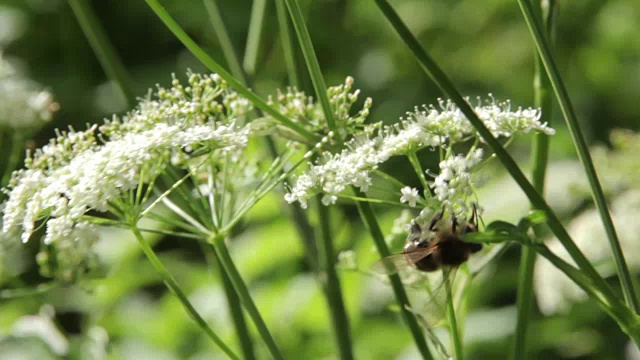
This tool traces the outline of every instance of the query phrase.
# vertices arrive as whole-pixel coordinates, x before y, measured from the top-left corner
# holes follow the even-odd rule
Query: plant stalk
[[[228,308],[234,323],[235,328],[239,341],[244,359],[252,360],[256,359],[253,348],[253,343],[246,322],[239,297],[238,296],[229,277],[220,263],[220,260],[212,245],[201,243],[208,262],[212,266],[217,267],[223,287],[227,301]]]
[[[250,80],[240,63],[236,52],[233,46],[219,9],[214,0],[204,0],[207,7],[214,31],[221,45],[225,59],[233,75],[245,86],[249,86]],[[310,266],[315,273],[318,270],[316,245],[312,227],[310,226],[308,218],[305,212],[298,204],[290,206],[291,216],[297,231],[303,243]],[[272,157],[276,158],[278,154],[274,141],[270,137],[266,137],[265,142]],[[286,21],[286,10],[283,3],[282,5],[285,11],[284,18]],[[260,112],[258,115],[263,116]],[[258,38],[262,38],[261,34]]]
[[[443,269],[443,276],[445,276],[445,282],[444,286],[446,287],[447,295],[447,315],[449,326],[450,335],[452,342],[454,356],[455,360],[463,360],[463,351],[462,338],[456,317],[455,313],[455,309],[454,298],[452,292],[452,285],[451,278],[445,274]]]
[[[608,207],[605,196],[590,155],[586,141],[582,132],[566,88],[561,78],[559,71],[551,53],[550,47],[546,39],[542,25],[535,18],[534,10],[530,0],[517,0],[533,39],[542,63],[550,80],[551,85],[558,101],[559,106],[569,130],[579,158],[583,166],[591,188],[593,198],[604,226],[615,260],[618,276],[622,286],[626,302],[636,313],[640,313],[640,301],[635,290],[631,275],[626,262]]]
[[[242,303],[255,325],[260,335],[267,346],[269,352],[274,359],[283,360],[284,358],[253,300],[246,284],[242,278],[233,261],[226,246],[224,237],[218,236],[210,240],[223,267],[230,279]]]
[[[243,62],[243,69],[248,75],[253,77],[256,71],[260,49],[261,39],[265,23],[265,15],[267,8],[267,0],[254,0],[252,7],[247,38]]]
[[[533,275],[536,256],[536,252],[528,246],[522,246],[517,295],[517,308],[518,313],[512,353],[512,359],[519,360],[527,358],[527,333],[533,307]],[[552,116],[552,102],[550,82],[544,71],[540,58],[535,53],[534,96],[534,106],[542,110],[540,122],[551,124]],[[544,194],[544,185],[548,161],[549,145],[549,137],[544,134],[538,133],[534,135],[532,147],[532,185],[540,194]],[[550,35],[553,27],[552,18],[555,0],[534,0],[539,20],[545,24],[546,31]],[[538,225],[533,229],[537,237],[541,236]],[[543,1],[545,5],[543,10],[542,6]]]
[[[167,269],[162,263],[145,239],[136,225],[132,225],[130,228],[140,245],[147,258],[155,269],[162,277],[166,285],[182,304],[187,312],[204,332],[232,359],[240,359],[216,334],[209,326],[204,319],[200,316],[176,281],[171,275]]]
[[[130,107],[136,105],[136,99],[130,76],[126,70],[113,46],[106,35],[95,13],[86,0],[69,0],[69,4],[73,11],[89,43],[101,65],[110,80],[114,81],[121,91]]]
[[[224,56],[231,72],[231,74],[246,86],[248,83],[237,54],[225,25],[219,8],[215,0],[203,0],[206,9],[213,29],[218,40]]]
[[[284,58],[288,76],[289,84],[299,89],[300,87],[300,82],[297,69],[297,64],[295,52],[293,45],[290,26],[288,18],[286,6],[283,0],[275,0],[276,9],[279,31],[284,54]]]
[[[301,48],[317,98],[321,105],[329,130],[336,131],[336,125],[333,111],[326,93],[327,89],[310,37],[308,30],[306,26],[303,14],[297,0],[284,0],[286,4],[297,35],[299,44]]]
[[[341,359],[353,359],[349,321],[347,312],[345,307],[339,279],[335,267],[335,259],[331,233],[330,218],[329,207],[323,205],[321,201],[322,195],[317,195],[316,199],[319,221],[319,234],[320,246],[318,246],[321,265],[321,272],[319,277],[325,292],[332,320],[333,331],[338,347]]]
[[[426,342],[425,337],[413,313],[409,309],[411,306],[409,300],[399,276],[396,273],[388,276],[402,316],[409,328],[415,343],[423,359],[428,360],[433,359]],[[368,202],[356,202],[357,208],[365,226],[370,233],[379,254],[381,258],[391,255],[372,208]],[[353,190],[357,197],[367,198],[365,194],[353,186]]]

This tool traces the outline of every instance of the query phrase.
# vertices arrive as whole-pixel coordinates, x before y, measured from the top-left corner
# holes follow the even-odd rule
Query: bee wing
[[[420,290],[416,287],[412,287],[410,296],[414,305],[414,309],[422,314],[429,326],[434,326],[438,323],[445,317],[450,294],[446,289],[447,282],[451,285],[454,304],[457,303],[456,293],[460,293],[461,289],[460,284],[456,284],[455,279],[458,267],[452,268],[444,269],[438,277],[435,273],[436,278],[432,278],[428,286],[422,286]]]
[[[371,269],[374,273],[390,275],[395,274],[409,268],[415,268],[414,264],[431,254],[438,248],[438,244],[434,244],[426,247],[417,248],[410,251],[392,255],[383,258],[373,264]]]

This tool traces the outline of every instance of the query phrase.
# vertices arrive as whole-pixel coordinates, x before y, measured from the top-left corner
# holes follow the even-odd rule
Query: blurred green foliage
[[[105,230],[99,248],[108,276],[72,287],[56,289],[11,300],[0,299],[0,334],[7,334],[21,316],[36,314],[44,303],[55,307],[54,321],[69,341],[70,358],[100,358],[93,352],[100,348],[96,327],[104,328],[109,336],[108,359],[200,359],[222,357],[185,314],[178,301],[171,296],[128,234]],[[632,0],[560,2],[554,50],[587,137],[594,143],[607,143],[611,128],[640,129],[640,86],[640,2]],[[492,92],[498,99],[512,99],[514,105],[529,106],[532,102],[533,53],[530,37],[515,1],[396,0],[391,2],[416,35],[464,92],[472,97]],[[122,96],[108,81],[66,2],[62,0],[0,0],[0,44],[7,58],[16,61],[33,78],[50,89],[61,106],[53,121],[32,140],[39,147],[53,135],[53,129],[71,126],[79,129],[126,110]],[[282,195],[274,194],[259,204],[234,242],[233,255],[267,322],[288,358],[326,359],[336,357],[324,298],[304,259],[303,249],[289,220],[279,211]],[[340,84],[348,74],[354,76],[364,95],[375,99],[371,119],[393,122],[416,105],[433,103],[440,94],[420,70],[409,52],[373,5],[362,1],[323,0],[303,2],[316,52],[328,85]],[[189,69],[199,73],[207,70],[175,39],[142,1],[91,1],[133,80],[136,93],[142,97],[157,83],[168,85],[172,71],[181,76]],[[519,251],[515,246],[474,281],[468,301],[468,317],[465,331],[468,359],[506,358],[515,322],[515,295]],[[617,325],[588,302],[574,306],[569,314],[543,318],[537,314],[531,333],[531,358],[621,359],[631,350]],[[417,356],[407,330],[393,311],[386,309],[391,297],[384,284],[359,273],[342,272],[342,284],[352,326],[356,357],[363,359],[413,358]],[[218,277],[209,270],[198,244],[188,240],[156,238],[156,249],[203,315],[235,346],[233,328]],[[269,0],[254,89],[263,96],[287,85],[273,2]],[[216,60],[225,61],[200,0],[165,0],[165,7]],[[361,264],[369,264],[377,258],[352,206],[344,206],[334,220],[337,249],[354,249]],[[487,189],[500,189],[501,194],[488,190],[480,195],[488,217],[522,213],[528,205],[516,189],[513,198],[505,198],[514,185],[496,175]],[[236,49],[242,54],[249,24],[251,0],[226,0],[218,2]],[[45,358],[57,356],[41,344],[9,336],[0,340],[0,358]],[[559,133],[552,138],[551,161],[574,158],[573,146],[556,111],[553,122]],[[567,218],[585,208],[585,195],[580,193],[559,205]],[[404,160],[391,161],[388,166],[399,176],[417,184]],[[511,150],[526,162],[527,144],[519,141]],[[381,213],[383,229],[389,231],[396,212]],[[550,170],[572,178],[576,168],[557,166]],[[549,192],[566,190],[570,183],[551,183]],[[259,358],[268,358],[267,351],[254,335]],[[42,281],[37,274],[30,274],[24,282]],[[426,166],[433,166],[433,159],[424,158]],[[308,78],[304,79],[305,89],[310,89]],[[19,285],[5,282],[3,288]]]

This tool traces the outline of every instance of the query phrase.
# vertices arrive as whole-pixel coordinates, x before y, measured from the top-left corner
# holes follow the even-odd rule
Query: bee
[[[412,267],[422,272],[433,272],[440,269],[452,269],[456,268],[468,260],[471,254],[479,252],[482,248],[482,244],[464,242],[460,239],[465,234],[478,231],[478,218],[477,209],[474,203],[471,216],[460,225],[454,215],[450,222],[443,221],[444,209],[434,217],[426,229],[417,224],[413,223],[402,253],[391,255],[382,259],[387,275],[408,267]]]

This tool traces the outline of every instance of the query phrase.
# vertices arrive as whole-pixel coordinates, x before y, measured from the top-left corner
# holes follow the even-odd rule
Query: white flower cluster
[[[54,102],[51,93],[42,89],[42,86],[33,81],[20,76],[0,54],[0,128],[4,127],[8,128],[21,130],[38,128],[44,123],[51,120],[53,112],[57,110],[58,104]]]
[[[311,131],[320,132],[327,132],[327,127],[326,120],[319,104],[315,103],[313,98],[294,87],[289,87],[285,93],[279,91],[275,101],[270,96],[269,104],[275,107],[281,113],[293,121],[309,126]],[[328,88],[327,93],[331,107],[333,111],[337,127],[341,131],[346,131],[339,136],[345,136],[349,133],[353,132],[355,128],[361,128],[369,113],[372,105],[372,98],[367,98],[364,102],[363,108],[358,111],[355,115],[351,115],[351,109],[358,99],[360,90],[356,90],[352,91],[354,80],[352,77],[347,77],[344,84]]]
[[[430,185],[439,202],[449,209],[459,209],[466,212],[468,210],[466,204],[467,197],[472,196],[474,184],[473,179],[473,168],[481,162],[483,157],[483,149],[477,149],[466,156],[460,154],[444,160],[439,164],[440,172],[435,179]]]
[[[448,142],[449,146],[456,142],[477,136],[471,124],[456,106],[450,101],[439,100],[440,109],[424,106],[422,110],[417,108],[399,123],[391,126],[382,126],[381,122],[371,126],[380,130],[357,135],[346,144],[346,148],[336,155],[326,151],[319,161],[298,177],[285,198],[290,203],[299,201],[304,208],[307,199],[317,193],[322,192],[326,194],[324,204],[334,203],[338,195],[349,186],[355,186],[366,192],[371,182],[370,172],[392,156],[405,155],[425,147],[443,146]],[[531,109],[511,111],[510,102],[498,103],[491,96],[485,105],[477,105],[474,109],[486,126],[497,136],[512,136],[533,130],[553,134],[554,130],[539,122],[540,111]],[[436,180],[437,189],[443,193],[451,190],[462,191],[462,179],[456,179],[453,184],[454,188],[444,187],[444,177]],[[465,161],[475,161],[482,153],[478,153]],[[459,160],[457,165],[452,163],[449,167],[461,165]],[[474,166],[471,162],[464,166]]]
[[[93,240],[89,234],[94,228],[82,218],[89,211],[107,212],[131,190],[162,172],[163,168],[170,163],[183,167],[189,166],[190,157],[197,149],[218,150],[228,153],[243,149],[247,143],[249,134],[247,128],[238,125],[243,115],[250,109],[248,102],[226,89],[226,84],[215,75],[189,75],[189,87],[183,87],[175,80],[172,89],[158,89],[157,98],[143,100],[136,110],[120,119],[116,118],[99,128],[95,126],[84,132],[59,133],[57,138],[35,153],[26,163],[26,168],[15,172],[7,191],[9,196],[3,215],[3,233],[20,233],[23,242],[28,241],[40,220],[46,222],[45,244],[55,244],[70,266],[79,262],[73,248],[89,247]]]

